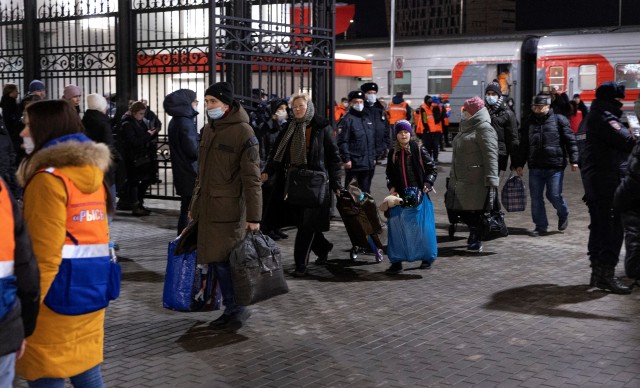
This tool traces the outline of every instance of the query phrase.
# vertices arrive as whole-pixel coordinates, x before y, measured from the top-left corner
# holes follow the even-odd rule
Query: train
[[[452,107],[451,124],[455,126],[459,124],[461,113],[460,108],[466,99],[477,95],[482,97],[488,83],[498,79],[503,86],[503,93],[513,100],[515,113],[521,122],[529,113],[532,96],[554,87],[559,93],[567,93],[571,99],[577,93],[588,107],[595,96],[595,89],[604,81],[616,81],[626,86],[626,96],[623,101],[625,114],[632,114],[634,102],[640,94],[640,29],[603,29],[532,34],[514,34],[483,36],[466,36],[436,39],[399,39],[394,46],[394,68],[392,72],[389,40],[345,40],[337,42],[336,56],[371,65],[371,72],[365,76],[346,76],[336,75],[335,88],[337,100],[365,82],[376,82],[379,87],[378,95],[390,101],[392,95],[390,81],[394,82],[393,93],[402,92],[405,100],[414,108],[419,107],[425,95],[436,95],[449,99]]]

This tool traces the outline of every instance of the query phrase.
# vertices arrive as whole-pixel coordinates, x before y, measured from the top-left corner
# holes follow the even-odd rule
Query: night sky
[[[640,1],[636,0],[516,0],[516,29],[520,31],[539,30],[553,30],[617,26],[619,22],[619,5],[622,4],[622,26],[640,26]],[[348,32],[350,38],[361,38],[384,37],[389,36],[386,20],[386,0],[337,0],[342,2],[356,5],[354,21]]]

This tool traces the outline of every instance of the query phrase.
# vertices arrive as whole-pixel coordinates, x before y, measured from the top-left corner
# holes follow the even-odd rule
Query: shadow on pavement
[[[477,257],[483,257],[496,255],[495,252],[488,251],[486,246],[491,242],[483,242],[483,252],[473,252],[467,251],[467,244],[463,245],[454,247],[438,247],[438,258],[453,257],[466,257],[470,258]]]
[[[121,263],[127,263],[125,268],[123,268],[121,278],[122,281],[142,282],[151,283],[164,283],[164,274],[158,273],[153,271],[147,270],[143,267],[134,261],[125,257],[118,256],[118,261]]]
[[[406,274],[402,273],[390,275],[384,272],[372,272],[336,265],[331,262],[325,266],[309,266],[306,277],[298,278],[289,275],[287,281],[298,280],[311,280],[323,282],[353,282],[376,281],[391,281],[408,280],[423,279],[421,275]]]
[[[551,317],[560,317],[576,319],[595,319],[627,322],[627,319],[613,316],[606,316],[585,312],[567,310],[560,307],[562,305],[570,305],[597,300],[608,295],[608,293],[598,291],[588,292],[591,287],[587,285],[580,285],[560,286],[552,284],[533,284],[501,291],[492,295],[492,300],[483,306],[488,309]]]
[[[188,352],[197,352],[222,347],[239,343],[246,341],[249,338],[235,332],[224,332],[211,330],[207,325],[207,323],[201,321],[194,324],[187,332],[177,339],[177,343]]]

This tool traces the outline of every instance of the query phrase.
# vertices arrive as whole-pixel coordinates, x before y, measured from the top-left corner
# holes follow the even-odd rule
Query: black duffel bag
[[[233,283],[234,297],[234,302],[240,305],[250,305],[288,292],[288,287],[285,280],[280,249],[271,238],[259,232],[254,233],[248,230],[244,239],[239,242],[233,250],[230,256],[230,264]]]
[[[487,241],[508,236],[509,232],[504,219],[504,212],[501,211],[501,207],[497,198],[497,190],[492,188],[487,195],[487,197],[484,210],[480,217],[480,228],[479,232],[481,241]]]
[[[291,205],[307,208],[316,208],[321,206],[325,200],[328,181],[326,172],[292,167],[287,172],[285,187],[284,200]]]

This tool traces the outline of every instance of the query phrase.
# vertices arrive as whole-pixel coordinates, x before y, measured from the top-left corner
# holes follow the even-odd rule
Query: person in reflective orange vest
[[[449,134],[450,119],[451,111],[450,102],[447,98],[443,102],[444,108],[442,125],[443,131],[443,136],[444,147],[450,147],[452,146],[450,141]]]
[[[438,164],[438,155],[440,139],[442,135],[442,112],[438,104],[433,104],[433,99],[430,95],[426,95],[423,103],[418,110],[416,124],[416,134],[422,134],[422,140],[423,144],[430,154],[434,162]]]
[[[33,241],[33,250],[41,272],[40,283],[42,294],[36,328],[28,340],[24,356],[16,362],[16,373],[32,384],[40,384],[44,378],[55,380],[51,384],[64,384],[64,379],[95,381],[102,383],[100,365],[103,361],[105,306],[119,294],[119,265],[111,261],[107,213],[112,211],[111,195],[104,182],[104,175],[110,164],[111,154],[107,145],[93,142],[86,136],[80,119],[71,105],[62,100],[39,101],[28,106],[23,117],[25,126],[20,136],[33,138],[34,150],[22,163],[18,172],[18,181],[25,187],[24,200],[24,217]]]
[[[349,105],[348,99],[345,97],[343,97],[340,104],[337,104],[334,108],[334,118],[336,123],[346,114],[347,110],[347,108]]]
[[[31,335],[34,331],[39,308],[40,287],[38,266],[32,250],[31,242],[18,205],[4,181],[0,177],[0,331],[0,387],[12,387],[15,373],[15,361],[23,356],[26,344],[25,338]]]

